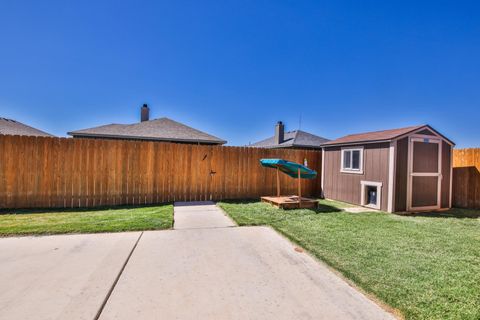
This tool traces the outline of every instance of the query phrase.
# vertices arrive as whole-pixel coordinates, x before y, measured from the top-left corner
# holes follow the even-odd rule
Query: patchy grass
[[[67,233],[88,233],[111,232],[131,231],[165,229],[171,228],[173,221],[173,205],[161,205],[159,206],[137,207],[121,207],[86,209],[48,210],[21,210],[3,211],[0,215],[0,236],[29,235],[62,234]]]
[[[480,319],[480,211],[460,209],[453,209],[447,212],[405,216],[396,215],[380,212],[358,213],[349,213],[338,210],[339,203],[330,201],[322,200],[319,210],[283,210],[258,202],[223,202],[218,204],[240,225],[269,225],[288,237],[340,272],[366,291],[373,294],[387,304],[398,310],[408,319]]]

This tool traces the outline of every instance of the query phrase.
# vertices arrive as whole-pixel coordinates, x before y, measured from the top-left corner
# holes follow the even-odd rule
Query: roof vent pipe
[[[284,142],[284,125],[282,121],[278,121],[275,127],[275,144],[280,144]]]
[[[143,106],[141,108],[141,122],[148,121],[149,121],[149,108],[147,104],[143,104]]]

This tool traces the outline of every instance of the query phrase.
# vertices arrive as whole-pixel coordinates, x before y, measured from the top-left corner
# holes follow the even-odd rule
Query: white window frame
[[[382,192],[383,183],[382,182],[362,181],[361,182],[361,205],[367,207],[379,210],[381,210]],[[368,186],[376,187],[377,189],[377,205],[367,204],[367,193],[365,192]]]
[[[363,174],[364,170],[364,148],[362,147],[343,147],[345,148],[341,148],[341,157],[340,172],[344,173]],[[360,169],[344,168],[344,155],[346,151],[351,151],[351,154],[353,154],[353,151],[360,151],[359,168]],[[351,165],[353,162],[353,156],[351,156]]]

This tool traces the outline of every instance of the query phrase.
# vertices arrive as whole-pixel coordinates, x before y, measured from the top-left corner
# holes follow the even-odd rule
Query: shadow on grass
[[[469,209],[457,208],[453,208],[446,211],[436,212],[429,212],[413,213],[409,216],[418,217],[441,218],[445,218],[468,219],[480,219],[480,209]]]
[[[4,215],[19,214],[17,215],[26,214],[34,214],[57,213],[67,213],[90,212],[100,211],[115,210],[124,210],[135,209],[156,207],[170,204],[172,203],[158,203],[160,204],[138,205],[127,205],[109,206],[87,207],[61,208],[51,208],[13,209],[0,209],[0,215]]]
[[[311,210],[317,213],[323,213],[338,212],[343,211],[343,210],[336,207],[324,204],[319,204],[317,208],[313,210],[312,209],[308,209],[306,210]]]
[[[300,212],[303,214],[309,214],[330,213],[339,212],[344,211],[334,206],[321,203],[319,203],[318,207],[314,209],[310,208],[294,209],[284,209],[278,208],[270,204],[262,202],[257,199],[230,199],[220,201],[224,203],[235,204],[246,204],[244,205],[253,204],[261,204],[274,210],[285,213],[289,212],[293,213]]]

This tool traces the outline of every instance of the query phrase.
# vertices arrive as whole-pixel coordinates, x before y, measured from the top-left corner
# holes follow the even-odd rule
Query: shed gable
[[[422,130],[418,132],[415,133],[418,134],[425,135],[436,136],[436,134],[430,130],[429,129],[426,129]]]

